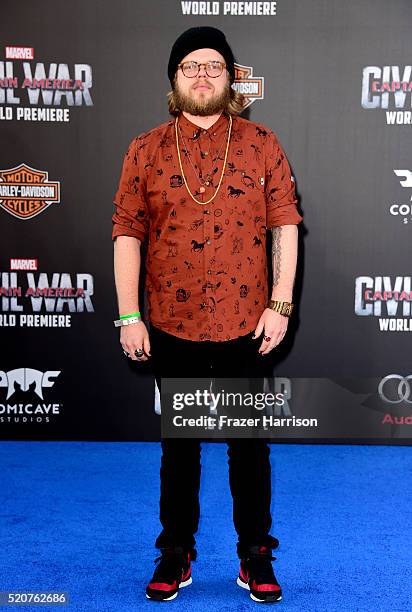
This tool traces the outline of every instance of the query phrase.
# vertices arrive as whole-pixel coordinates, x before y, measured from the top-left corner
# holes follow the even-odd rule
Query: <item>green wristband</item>
[[[130,318],[131,317],[136,316],[140,316],[140,312],[138,312],[134,313],[125,315],[120,315],[120,319]]]

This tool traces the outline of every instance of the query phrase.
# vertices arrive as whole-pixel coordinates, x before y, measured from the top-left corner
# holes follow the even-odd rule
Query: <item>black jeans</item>
[[[207,341],[192,341],[178,338],[151,325],[150,332],[152,367],[158,386],[161,391],[161,377],[243,377],[256,378],[264,376],[267,357],[257,354],[263,337],[252,339],[253,332],[232,340],[219,342]],[[200,516],[199,497],[201,466],[201,440],[163,438],[160,474],[161,483],[160,500],[160,521],[163,528],[156,540],[155,547],[161,548],[171,545],[178,545],[187,548],[194,547],[196,543],[194,535],[197,531]],[[271,477],[270,448],[264,439],[226,439],[228,446],[229,481],[233,502],[233,522],[238,535],[238,548],[254,545],[269,545],[274,540],[269,534],[272,522],[270,509],[271,501]]]

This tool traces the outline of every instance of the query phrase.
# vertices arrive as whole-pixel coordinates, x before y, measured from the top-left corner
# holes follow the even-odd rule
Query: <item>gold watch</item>
[[[291,315],[293,308],[293,303],[285,301],[271,300],[269,300],[267,307],[281,314],[282,315],[289,317]]]

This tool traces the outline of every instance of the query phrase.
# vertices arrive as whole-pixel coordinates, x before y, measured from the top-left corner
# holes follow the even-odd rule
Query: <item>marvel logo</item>
[[[13,258],[11,259],[10,260],[10,269],[13,270],[37,270],[37,259],[23,259]]]
[[[19,59],[34,60],[34,48],[30,47],[6,46],[5,49],[5,53],[6,59]]]

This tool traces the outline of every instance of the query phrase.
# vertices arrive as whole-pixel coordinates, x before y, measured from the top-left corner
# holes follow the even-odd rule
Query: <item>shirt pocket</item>
[[[236,163],[229,164],[225,176],[224,188],[225,195],[230,200],[235,200],[240,198],[253,199],[258,195],[263,195],[265,192],[265,170],[262,164],[248,162],[247,160],[236,160]]]

